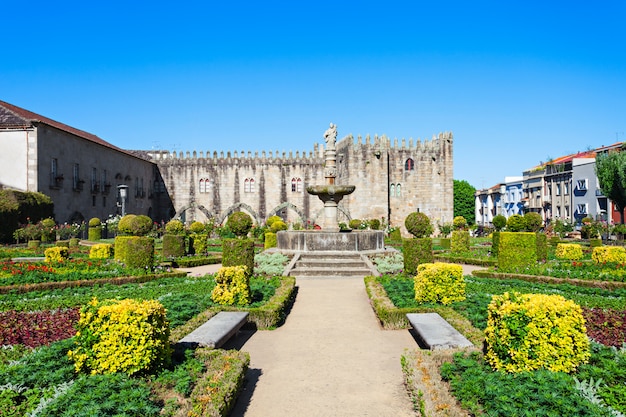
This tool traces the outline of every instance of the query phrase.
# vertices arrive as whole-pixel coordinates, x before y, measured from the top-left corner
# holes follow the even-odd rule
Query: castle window
[[[213,180],[211,179],[205,178],[201,178],[199,181],[199,192],[202,193],[209,193],[213,186]]]
[[[292,178],[291,183],[291,188],[292,192],[296,192],[301,193],[302,191],[302,182],[301,178]]]
[[[390,184],[390,188],[389,192],[391,197],[395,196],[395,184]]]
[[[407,171],[414,170],[414,160],[410,158],[408,158],[405,163],[405,170]]]
[[[255,180],[252,178],[246,178],[244,182],[244,192],[249,193],[254,193],[255,191]]]
[[[396,186],[396,196],[399,197],[401,196],[401,186],[402,185],[398,184]]]

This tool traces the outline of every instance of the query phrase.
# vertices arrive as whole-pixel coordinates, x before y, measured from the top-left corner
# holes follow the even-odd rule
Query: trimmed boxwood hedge
[[[251,275],[254,269],[254,239],[242,239],[236,238],[234,239],[224,239],[222,243],[222,265],[226,267],[242,265],[248,268],[248,274]]]
[[[537,252],[536,233],[528,232],[501,232],[500,237],[498,253],[498,269],[503,272],[514,272],[519,269],[535,264],[537,260]]]
[[[134,268],[145,268],[152,269],[154,262],[154,248],[155,244],[153,238],[136,236],[117,236],[115,239],[115,254],[114,258],[129,267]]]
[[[162,239],[162,252],[164,258],[174,258],[181,257],[185,255],[185,235],[165,234]]]
[[[417,272],[417,265],[424,263],[429,263],[433,262],[432,239],[428,237],[423,238],[413,238],[403,239],[404,271],[408,274],[415,275]]]

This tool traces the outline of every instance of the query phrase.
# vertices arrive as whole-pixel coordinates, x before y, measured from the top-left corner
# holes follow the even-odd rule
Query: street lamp
[[[390,196],[391,198],[390,191],[390,164],[389,160],[390,158],[389,151],[390,150],[386,149],[387,175],[387,228],[391,227],[391,201]],[[374,153],[375,157],[380,160],[382,153],[380,149],[376,149]]]
[[[121,215],[125,217],[126,211],[126,201],[128,189],[128,186],[124,184],[121,184],[117,186],[118,189],[121,202]]]

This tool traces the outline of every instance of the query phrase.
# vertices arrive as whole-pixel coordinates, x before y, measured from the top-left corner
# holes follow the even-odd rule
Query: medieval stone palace
[[[324,146],[315,144],[313,151],[308,153],[236,152],[188,152],[184,153],[148,152],[147,155],[158,167],[177,216],[187,221],[213,218],[220,222],[233,211],[244,210],[260,223],[272,215],[279,215],[289,222],[304,225],[315,224],[322,216],[323,205],[317,197],[306,193],[306,186],[324,183]],[[337,183],[356,185],[354,193],[344,198],[339,206],[339,221],[347,222],[351,219],[380,219],[382,224],[401,226],[409,213],[418,210],[427,214],[436,223],[451,222],[453,213],[453,137],[451,133],[444,133],[425,141],[392,141],[384,135],[364,138],[348,136],[337,142]]]
[[[322,219],[323,204],[317,197],[306,192],[306,186],[324,183],[324,145],[314,144],[312,152],[225,152],[201,152],[132,151],[119,148],[97,136],[0,100],[0,188],[40,192],[50,196],[54,203],[55,220],[60,223],[87,220],[93,217],[104,219],[121,212],[123,206],[127,213],[145,214],[158,222],[178,217],[186,221],[213,219],[220,223],[233,211],[244,210],[261,225],[270,216],[276,214],[292,224],[312,226]],[[346,137],[336,142],[336,184],[355,185],[356,190],[339,203],[338,221],[379,219],[385,225],[402,227],[407,214],[418,210],[427,214],[434,223],[451,222],[453,214],[453,134],[443,133],[428,140],[390,140],[387,136]],[[122,190],[125,196],[122,204]]]

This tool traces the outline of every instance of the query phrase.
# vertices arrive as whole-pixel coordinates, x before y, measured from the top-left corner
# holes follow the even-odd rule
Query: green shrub
[[[597,264],[612,263],[617,263],[622,264],[626,263],[626,248],[619,246],[600,246],[594,248],[592,252],[592,258],[593,262]]]
[[[362,221],[359,219],[350,219],[348,223],[349,228],[354,229],[352,230],[360,229]]]
[[[492,256],[496,257],[497,259],[499,251],[500,231],[496,231],[492,233],[492,245],[491,252]]]
[[[530,232],[537,232],[540,230],[543,223],[543,220],[540,214],[536,212],[528,212],[524,214],[525,231]]]
[[[404,270],[407,274],[412,275],[416,274],[418,265],[425,263],[433,263],[432,243],[432,239],[428,237],[423,238],[417,238],[403,239]]]
[[[401,242],[402,240],[401,232],[399,228],[391,228],[389,232],[389,239],[394,242]]]
[[[525,220],[523,216],[518,214],[514,214],[507,219],[507,223],[506,227],[508,232],[521,232],[526,230],[526,224]]]
[[[524,267],[534,265],[537,259],[536,251],[537,247],[535,233],[521,232],[500,232],[500,236],[498,248],[498,269],[502,272],[515,272],[519,269],[523,269]]]
[[[90,227],[98,227],[102,224],[100,219],[95,217],[89,220],[88,225]]]
[[[98,218],[93,218],[89,219],[88,226],[88,240],[91,241],[97,241],[101,240],[102,236],[102,227],[101,220]]]
[[[42,232],[42,236],[41,238],[43,242],[52,242],[56,240],[56,233],[55,229],[56,223],[52,218],[46,218],[41,221]]]
[[[207,253],[208,249],[208,235],[205,233],[192,233],[190,236],[190,243],[192,247],[194,254],[203,254]]]
[[[547,260],[548,253],[547,242],[547,237],[544,233],[536,232],[536,243],[537,247],[536,251],[537,255],[537,261],[541,262]]]
[[[574,260],[578,260],[582,259],[583,255],[582,247],[580,244],[566,243],[559,243],[556,248],[555,255],[556,259]]]
[[[247,213],[241,212],[236,212],[230,215],[226,223],[226,227],[233,233],[238,237],[246,237],[252,227],[253,223],[252,219]]]
[[[123,235],[130,236],[145,236],[151,231],[153,227],[153,223],[151,218],[145,215],[140,215],[128,214],[121,218],[118,224],[118,232]]]
[[[441,247],[448,250],[451,249],[451,239],[449,238],[440,238],[440,243]]]
[[[91,246],[89,254],[89,258],[94,259],[107,259],[113,257],[113,246],[110,244],[106,244],[98,244]]]
[[[277,233],[278,231],[287,230],[288,228],[287,224],[284,221],[280,220],[276,220],[278,221],[274,221],[270,227],[270,231],[273,233]]]
[[[510,372],[521,372],[545,369],[555,372],[573,372],[581,364],[586,362],[590,356],[589,343],[581,308],[574,302],[559,295],[506,293],[493,296],[488,309],[488,324],[485,330],[486,350],[485,360],[495,369]]]
[[[65,247],[69,248],[70,246],[70,241],[68,240],[57,240],[55,244],[56,246]]]
[[[219,269],[215,276],[216,285],[211,294],[211,299],[218,304],[244,306],[250,304],[251,296],[249,278],[250,274],[247,270],[246,266],[238,265],[240,266],[223,267]]]
[[[285,266],[289,260],[288,257],[279,252],[270,253],[268,252],[262,252],[254,256],[255,266],[255,274],[262,274],[272,276],[279,276],[283,274]]]
[[[264,249],[266,249],[273,248],[277,246],[277,238],[276,233],[270,232],[266,232],[265,234],[264,245]]]
[[[590,248],[593,248],[602,246],[602,239],[600,238],[590,238],[589,241]]]
[[[465,283],[463,277],[462,267],[459,265],[435,262],[437,263],[424,263],[417,266],[417,275],[414,280],[415,300],[422,303],[440,303],[446,305],[459,301],[465,300]]]
[[[131,268],[143,268],[151,270],[154,264],[154,238],[135,236],[117,236],[115,239],[115,243],[114,258]]]
[[[270,216],[266,221],[266,226],[269,228],[271,228],[272,224],[277,221],[283,221],[281,217],[276,215],[272,215],[274,216]]]
[[[182,221],[181,221],[177,219],[173,219],[168,222],[167,222],[165,226],[165,230],[166,234],[173,235],[180,235],[185,234],[185,227]]]
[[[40,247],[41,243],[41,241],[39,240],[29,240],[27,244],[27,247],[30,249],[35,249]]]
[[[378,219],[371,219],[368,221],[368,225],[371,230],[380,230],[381,225],[381,221]]]
[[[78,238],[70,238],[69,241],[69,246],[72,247],[77,247],[80,241],[80,239]]]
[[[550,245],[555,247],[556,246],[560,243],[561,239],[558,235],[556,236],[551,236],[549,240],[550,241]]]
[[[411,212],[405,219],[405,226],[408,232],[417,238],[421,238],[428,237],[433,233],[433,227],[430,218],[426,214],[419,212]]]
[[[469,231],[463,230],[455,230],[452,232],[451,245],[451,252],[454,253],[468,252],[470,245],[470,240]]]
[[[251,239],[224,239],[222,242],[222,265],[226,267],[229,266],[246,266],[248,274],[252,274],[254,269],[254,241]]]
[[[506,226],[507,222],[507,220],[505,216],[501,215],[497,215],[493,217],[492,222],[493,225],[496,231],[500,231]]]
[[[69,258],[69,248],[65,247],[54,246],[54,247],[47,248],[44,252],[45,258],[45,262],[49,262],[54,263],[63,262]]]
[[[468,226],[467,220],[462,216],[455,216],[453,220],[453,230],[467,230]]]
[[[204,232],[205,232],[206,227],[205,226],[203,223],[198,221],[194,221],[189,227],[189,230],[191,233],[200,234]]]
[[[185,236],[178,234],[164,234],[162,240],[162,249],[163,257],[168,258],[176,258],[184,256],[186,252],[185,247]]]
[[[120,372],[130,375],[152,370],[168,364],[171,358],[171,350],[169,340],[169,324],[166,318],[166,312],[162,305],[156,300],[137,301],[132,299],[99,301],[95,299],[82,308],[75,338],[75,349],[68,352],[69,358],[74,361],[76,371],[94,374],[108,374]]]

